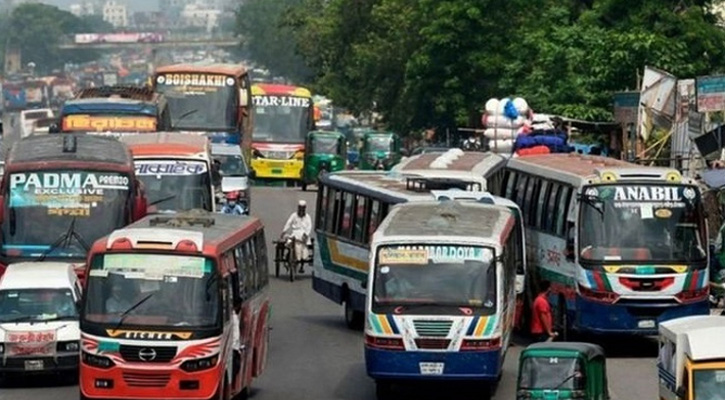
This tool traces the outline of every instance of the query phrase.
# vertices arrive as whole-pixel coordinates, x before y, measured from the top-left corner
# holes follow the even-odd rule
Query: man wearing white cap
[[[312,230],[312,224],[310,216],[306,212],[306,201],[300,200],[298,203],[298,207],[297,212],[291,214],[284,227],[282,234],[282,238],[293,237],[296,239],[295,244],[295,249],[297,260],[300,264],[300,273],[304,272],[302,261],[309,259],[309,252],[308,247]]]

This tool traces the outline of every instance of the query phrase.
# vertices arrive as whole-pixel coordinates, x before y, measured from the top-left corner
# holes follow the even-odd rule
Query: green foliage
[[[725,71],[725,34],[708,11],[711,0],[386,0],[250,0],[240,8],[238,19],[252,56],[270,68],[276,63],[281,65],[276,71],[292,77],[290,65],[309,67],[314,89],[355,112],[379,111],[392,128],[403,132],[426,127],[450,127],[476,124],[483,104],[489,97],[520,96],[526,98],[535,110],[588,120],[611,120],[612,92],[637,88],[638,77],[646,65],[663,69],[683,78]]]
[[[87,50],[61,50],[58,46],[63,38],[78,33],[110,32],[114,28],[99,17],[77,17],[56,7],[39,3],[24,3],[15,8],[10,15],[0,20],[0,35],[4,40],[3,45],[11,45],[20,47],[23,63],[34,62],[39,73],[45,73],[63,66],[67,62],[82,62],[96,59],[98,55],[97,51]]]
[[[295,33],[288,24],[283,23],[291,9],[300,4],[300,0],[246,0],[237,11],[237,32],[242,36],[244,49],[249,53],[254,60],[267,68],[275,74],[284,76],[299,81],[306,81],[310,75],[310,69],[306,67],[304,61],[297,51],[297,45],[294,37]]]

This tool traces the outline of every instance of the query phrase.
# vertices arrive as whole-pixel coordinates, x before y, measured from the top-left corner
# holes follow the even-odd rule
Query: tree
[[[114,28],[98,17],[86,17],[80,18],[56,7],[38,3],[27,3],[17,6],[0,27],[1,36],[6,39],[6,43],[20,48],[24,63],[33,62],[37,65],[37,71],[41,73],[62,67],[67,62],[84,62],[98,58],[98,52],[91,50],[62,50],[58,47],[63,39],[77,33],[110,32]]]

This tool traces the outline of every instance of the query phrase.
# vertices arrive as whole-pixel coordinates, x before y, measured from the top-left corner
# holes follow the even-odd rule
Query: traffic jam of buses
[[[428,144],[413,150],[400,134],[352,118],[306,88],[256,80],[243,65],[199,62],[158,67],[146,86],[114,85],[79,89],[54,111],[22,110],[19,115],[53,120],[43,130],[23,123],[20,138],[6,149],[0,199],[0,376],[59,374],[78,380],[80,399],[231,399],[249,395],[266,366],[272,318],[271,284],[300,285],[300,274],[311,273],[311,292],[342,306],[340,323],[360,332],[361,361],[379,399],[395,398],[399,387],[426,381],[474,382],[477,398],[496,398],[508,348],[520,345],[515,382],[516,399],[611,399],[605,348],[598,343],[603,337],[651,336],[660,344],[652,380],[662,399],[721,400],[725,391],[725,321],[718,311],[722,246],[708,226],[704,183],[674,168],[642,166],[594,151],[574,151],[565,122],[534,113],[523,98],[491,99],[486,105],[483,135],[458,147]],[[298,201],[285,226],[265,226],[252,199],[252,185],[284,185],[279,194],[294,197],[314,189],[315,202]]]

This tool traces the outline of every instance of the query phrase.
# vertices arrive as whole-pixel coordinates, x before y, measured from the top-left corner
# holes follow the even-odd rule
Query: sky
[[[125,4],[130,12],[139,11],[158,11],[158,1],[154,0],[115,0],[116,2],[121,4]],[[53,5],[63,9],[68,10],[70,4],[78,3],[82,0],[40,0],[44,3]]]

